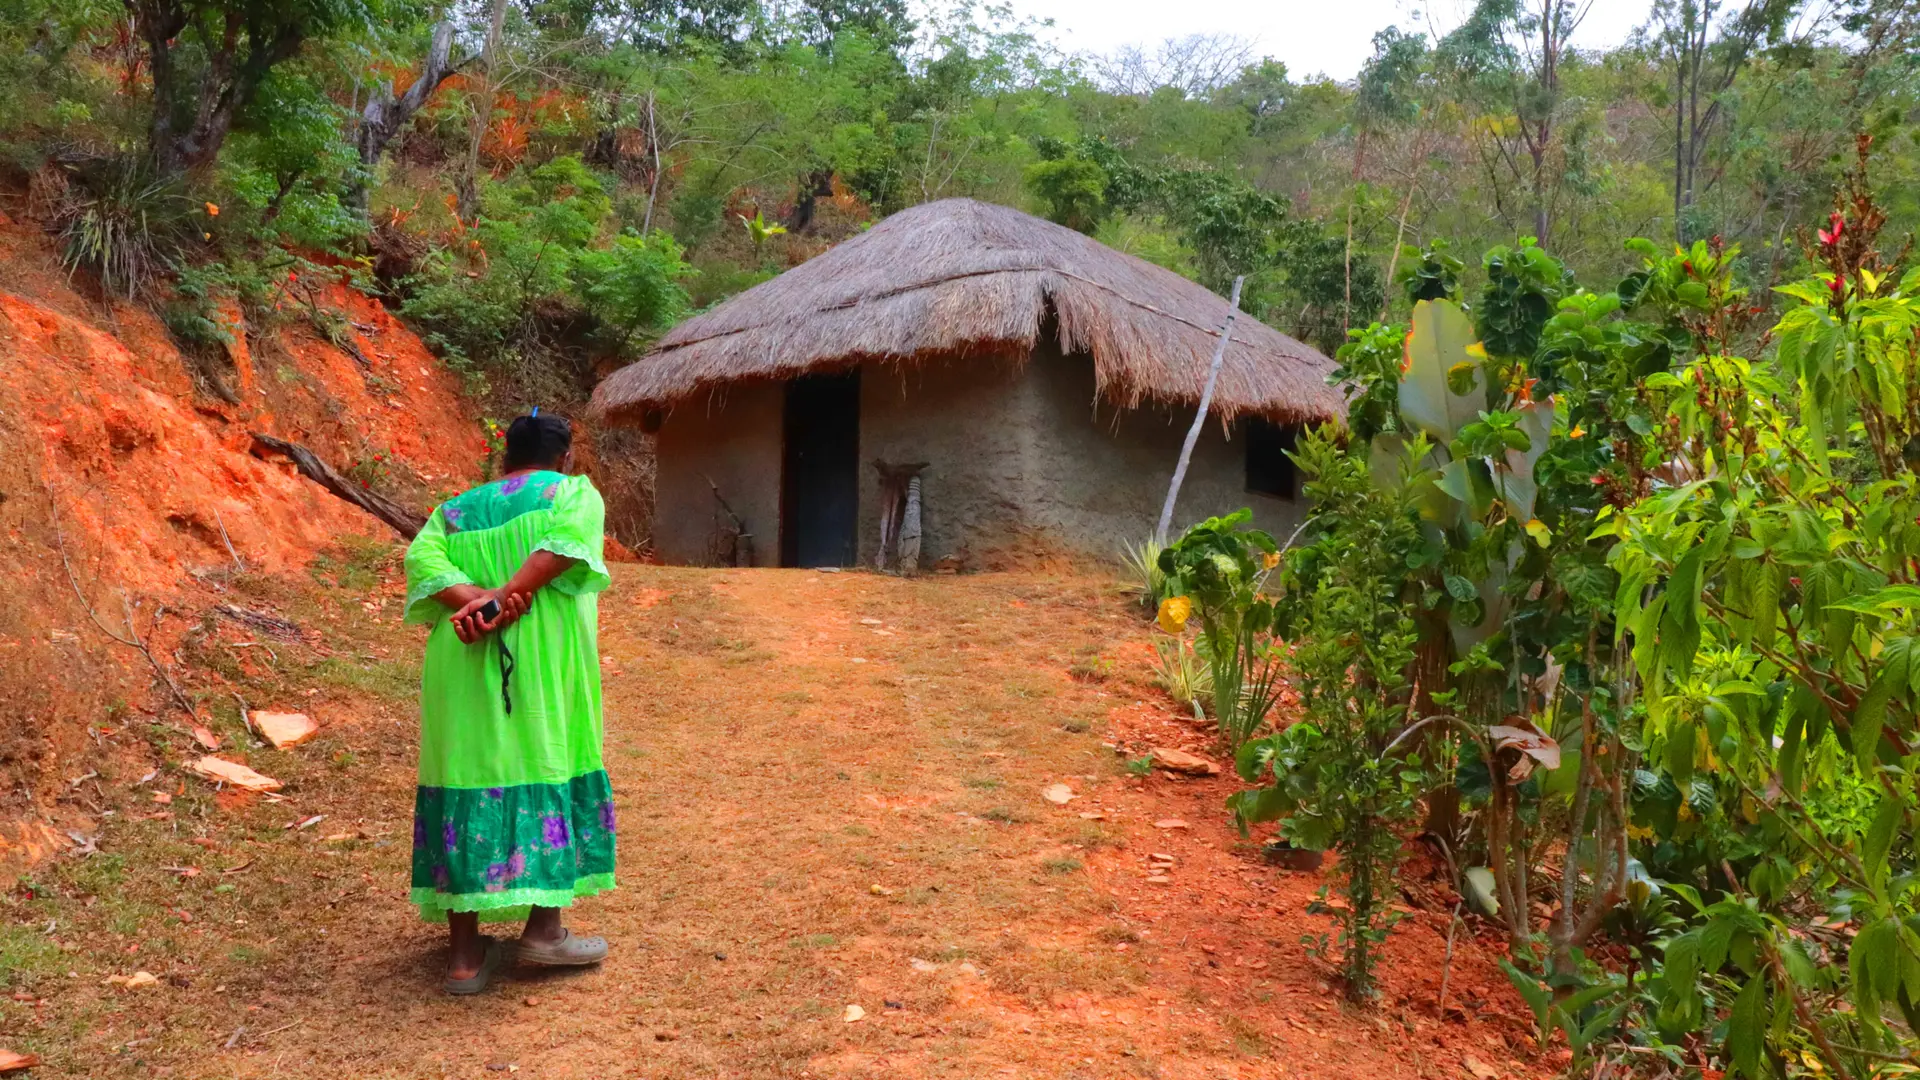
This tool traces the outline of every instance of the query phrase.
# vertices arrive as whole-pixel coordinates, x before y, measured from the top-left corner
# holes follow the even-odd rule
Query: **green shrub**
[[[467,251],[442,249],[429,257],[402,311],[421,326],[430,342],[454,365],[471,371],[508,367],[534,350],[552,344],[578,316],[585,316],[589,343],[623,354],[680,317],[688,303],[680,280],[692,274],[671,236],[623,233],[604,246],[597,242],[611,206],[601,180],[575,156],[560,157],[485,188]]]
[[[1400,839],[1395,829],[1416,811],[1427,781],[1414,747],[1397,739],[1411,721],[1413,688],[1408,677],[1418,637],[1411,604],[1402,599],[1406,553],[1420,542],[1406,496],[1374,489],[1364,462],[1342,453],[1334,433],[1320,428],[1303,438],[1298,456],[1317,504],[1342,510],[1313,543],[1311,557],[1295,556],[1292,567],[1315,567],[1317,579],[1287,594],[1277,615],[1294,638],[1291,660],[1302,695],[1305,716],[1278,734],[1244,743],[1235,760],[1240,778],[1262,786],[1230,797],[1229,806],[1240,824],[1280,820],[1282,836],[1296,848],[1339,852],[1343,906],[1321,905],[1341,921],[1337,940],[1312,942],[1317,951],[1336,952],[1348,996],[1356,1002],[1372,998],[1378,949],[1393,921],[1391,910]]]

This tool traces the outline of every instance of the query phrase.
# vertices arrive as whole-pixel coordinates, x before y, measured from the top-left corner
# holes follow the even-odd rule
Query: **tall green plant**
[[[1309,550],[1292,560],[1287,574],[1311,573],[1310,588],[1290,590],[1277,607],[1278,626],[1294,638],[1290,665],[1301,689],[1304,716],[1283,731],[1242,745],[1235,764],[1241,778],[1260,787],[1231,796],[1228,806],[1243,829],[1250,823],[1280,820],[1282,837],[1297,847],[1339,852],[1344,905],[1329,907],[1341,922],[1336,942],[1311,942],[1316,949],[1335,952],[1349,998],[1359,1002],[1373,998],[1378,948],[1394,921],[1388,904],[1402,840],[1395,828],[1413,816],[1428,780],[1416,745],[1397,738],[1408,727],[1415,698],[1409,676],[1418,635],[1410,605],[1402,598],[1406,552],[1418,543],[1417,516],[1402,492],[1385,491],[1371,483],[1364,463],[1342,452],[1331,431],[1309,432],[1297,454],[1315,505],[1339,508]]]
[[[1273,636],[1275,607],[1261,591],[1268,575],[1279,565],[1279,548],[1270,534],[1247,527],[1252,513],[1244,509],[1226,517],[1212,518],[1195,525],[1160,553],[1158,562],[1170,598],[1161,605],[1163,626],[1184,624],[1190,612],[1199,619],[1211,676],[1211,693],[1222,737],[1236,750],[1261,729],[1280,695],[1282,668],[1281,648]]]
[[[1920,875],[1913,838],[1920,760],[1920,481],[1912,448],[1920,443],[1920,270],[1904,272],[1883,260],[1875,240],[1882,219],[1861,168],[1819,236],[1820,272],[1779,290],[1798,302],[1773,328],[1778,352],[1757,362],[1722,351],[1703,352],[1678,372],[1648,380],[1672,391],[1669,420],[1672,485],[1610,517],[1597,531],[1615,540],[1616,614],[1647,701],[1643,745],[1671,795],[1643,808],[1654,830],[1672,837],[1669,874],[1692,878],[1695,924],[1668,942],[1655,1020],[1680,1031],[1711,1024],[1728,995],[1724,1041],[1733,1070],[1757,1079],[1805,1042],[1834,1076],[1861,1076],[1920,1029]],[[1828,935],[1807,924],[1815,911],[1850,934]]]

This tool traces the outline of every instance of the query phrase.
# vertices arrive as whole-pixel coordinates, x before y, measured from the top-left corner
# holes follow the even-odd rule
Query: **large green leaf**
[[[1727,1044],[1730,1057],[1738,1073],[1754,1080],[1765,1080],[1761,1065],[1765,1046],[1767,1008],[1767,996],[1764,976],[1755,975],[1737,996],[1729,1017],[1727,1032]]]
[[[1881,803],[1867,832],[1861,850],[1861,860],[1869,876],[1877,882],[1885,879],[1889,852],[1894,838],[1905,816],[1905,805],[1900,796],[1882,791],[1880,797]]]
[[[1439,448],[1429,449],[1420,461],[1413,460],[1413,447],[1398,434],[1381,434],[1374,437],[1369,448],[1368,467],[1370,477],[1379,490],[1398,493],[1406,489],[1411,479],[1416,506],[1423,518],[1450,529],[1458,524],[1462,503],[1448,496],[1432,475],[1442,469],[1446,452]]]
[[[1530,444],[1527,450],[1506,449],[1501,461],[1495,463],[1494,484],[1501,490],[1510,514],[1523,523],[1534,517],[1538,487],[1534,472],[1535,465],[1548,449],[1555,413],[1554,401],[1551,397],[1545,400],[1524,402],[1514,410],[1519,416],[1518,429],[1527,435]]]
[[[1398,392],[1402,417],[1443,445],[1451,442],[1462,427],[1477,420],[1485,405],[1485,378],[1479,366],[1483,355],[1470,321],[1457,304],[1446,300],[1424,300],[1415,305],[1405,351],[1405,368]],[[1456,393],[1452,384],[1461,384],[1466,393]]]

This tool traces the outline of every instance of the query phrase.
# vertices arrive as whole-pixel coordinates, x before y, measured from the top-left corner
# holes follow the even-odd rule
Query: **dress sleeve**
[[[404,619],[406,623],[431,624],[447,614],[445,607],[433,599],[435,594],[454,585],[472,583],[468,575],[453,564],[449,557],[445,524],[440,510],[436,509],[410,545],[405,556],[405,567],[408,584]]]
[[[587,476],[575,476],[563,482],[553,504],[552,520],[548,530],[533,547],[580,560],[551,583],[562,593],[581,594],[603,591],[611,582],[603,558],[603,533],[605,510],[602,497]]]

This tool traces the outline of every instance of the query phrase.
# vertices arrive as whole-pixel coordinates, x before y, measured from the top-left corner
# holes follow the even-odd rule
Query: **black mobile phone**
[[[497,600],[491,598],[473,613],[483,622],[491,623],[497,620],[502,612]]]

